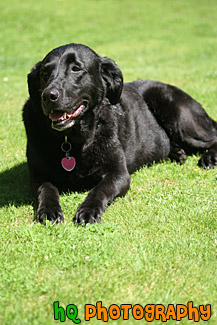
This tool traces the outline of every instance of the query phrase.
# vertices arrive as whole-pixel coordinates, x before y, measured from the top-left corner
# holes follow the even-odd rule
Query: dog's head
[[[60,131],[70,128],[88,111],[99,105],[106,96],[109,99],[110,103],[114,104],[118,103],[121,95],[123,84],[123,79],[121,71],[117,66],[114,61],[100,56],[86,46],[78,44],[69,44],[52,50],[43,60],[35,65],[28,76],[29,93],[35,110],[42,110],[45,115],[51,120],[51,124],[53,129]]]

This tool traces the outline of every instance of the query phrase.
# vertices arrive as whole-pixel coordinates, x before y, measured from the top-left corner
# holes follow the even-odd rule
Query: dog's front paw
[[[47,220],[51,222],[52,223],[60,223],[64,221],[63,213],[60,206],[56,206],[50,207],[52,206],[42,206],[38,208],[36,218],[37,221],[45,225]]]
[[[103,210],[102,208],[96,207],[91,207],[84,205],[86,204],[81,204],[78,208],[75,215],[73,219],[74,223],[84,225],[84,226],[89,223],[89,224],[100,223],[101,221],[101,217]]]
[[[205,153],[201,158],[198,163],[198,165],[205,168],[206,169],[215,168],[213,167],[217,166],[217,153],[212,151],[209,151]]]

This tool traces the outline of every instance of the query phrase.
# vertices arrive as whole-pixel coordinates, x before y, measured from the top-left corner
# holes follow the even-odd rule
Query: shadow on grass
[[[0,174],[0,207],[7,206],[11,204],[17,207],[22,205],[34,203],[34,198],[31,192],[29,181],[29,177],[28,172],[27,163],[23,163],[1,173]]]

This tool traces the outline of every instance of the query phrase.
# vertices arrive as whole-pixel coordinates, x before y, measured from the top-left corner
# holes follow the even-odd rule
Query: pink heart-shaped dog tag
[[[76,162],[74,157],[70,157],[68,158],[64,157],[61,161],[62,167],[67,171],[72,171],[75,167]]]

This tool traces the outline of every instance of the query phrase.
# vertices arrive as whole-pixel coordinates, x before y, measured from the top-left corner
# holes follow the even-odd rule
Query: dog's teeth
[[[64,119],[68,118],[67,117],[66,115],[67,115],[66,111],[64,114]]]

